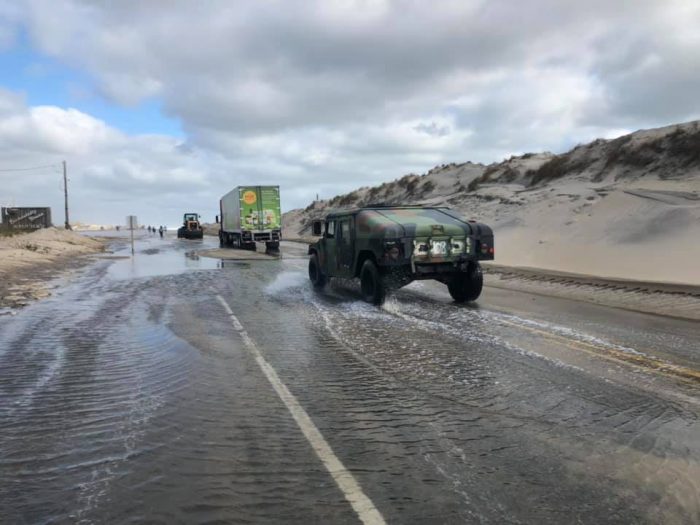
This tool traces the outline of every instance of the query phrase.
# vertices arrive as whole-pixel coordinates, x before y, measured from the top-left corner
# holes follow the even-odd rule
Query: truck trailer
[[[278,250],[281,237],[281,214],[279,186],[239,186],[223,196],[220,200],[220,216],[216,218],[220,225],[219,236],[220,246],[255,250],[256,242],[265,242],[267,250]]]

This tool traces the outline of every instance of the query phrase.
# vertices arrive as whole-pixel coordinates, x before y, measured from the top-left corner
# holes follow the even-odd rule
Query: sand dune
[[[35,265],[44,262],[51,262],[61,257],[93,253],[103,250],[104,244],[99,241],[70,231],[54,228],[47,228],[30,233],[10,237],[0,238],[0,276],[6,277],[13,269]]]
[[[438,166],[424,175],[411,175],[371,188],[363,188],[327,201],[314,202],[304,210],[294,210],[285,215],[285,237],[290,238],[309,237],[311,219],[321,216],[332,208],[357,206],[374,202],[446,205],[459,210],[466,218],[475,218],[492,225],[496,233],[497,263],[620,278],[700,284],[700,122],[692,122],[651,130],[644,130],[612,140],[597,140],[560,155],[548,153],[527,154],[489,165],[469,163]]]

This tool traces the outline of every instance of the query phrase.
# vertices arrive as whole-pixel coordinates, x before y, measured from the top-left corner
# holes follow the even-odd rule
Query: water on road
[[[698,386],[691,373],[700,369],[700,325],[692,323],[488,288],[475,306],[456,306],[439,284],[416,283],[392,296],[381,309],[360,302],[354,282],[338,282],[317,293],[308,283],[303,247],[286,243],[280,260],[226,261],[198,256],[200,250],[214,247],[214,240],[192,241],[146,237],[138,240],[135,259],[99,259],[50,297],[0,321],[0,522],[16,523],[359,523],[362,516],[313,441],[269,378],[274,374],[362,493],[387,523],[690,523],[700,521],[700,436]],[[131,253],[124,241],[117,241],[115,257]]]

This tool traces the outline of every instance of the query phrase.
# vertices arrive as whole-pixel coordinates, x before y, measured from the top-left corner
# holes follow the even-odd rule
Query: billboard
[[[3,227],[11,229],[37,229],[46,228],[52,226],[51,217],[51,207],[3,207],[1,211]]]

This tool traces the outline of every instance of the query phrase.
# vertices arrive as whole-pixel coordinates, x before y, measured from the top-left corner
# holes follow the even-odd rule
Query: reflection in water
[[[531,321],[484,309],[465,308],[419,295],[415,286],[398,292],[380,309],[360,301],[356,288],[339,281],[319,292],[308,283],[305,261],[284,260],[267,263],[210,259],[176,242],[145,239],[141,248],[162,247],[159,254],[96,263],[93,271],[53,297],[0,322],[0,521],[10,523],[119,523],[128,521],[179,522],[292,522],[351,523],[356,517],[251,359],[213,294],[224,296],[256,345],[351,469],[390,523],[532,523],[697,522],[698,414],[649,393],[619,386],[522,350],[517,322]],[[583,333],[565,333],[554,325],[537,325],[575,340],[589,341]],[[207,267],[224,271],[193,272]]]
[[[217,268],[250,268],[251,264],[249,262],[242,260],[229,259],[227,260],[219,259],[221,260],[217,260]]]
[[[191,244],[180,243],[175,239],[162,240],[157,237],[145,237],[137,240],[137,255],[116,262],[108,268],[108,275],[114,279],[126,279],[176,274],[191,270],[204,270],[221,268],[217,260],[199,256],[198,251],[193,249]],[[124,245],[115,250],[116,255],[130,255],[130,249],[129,245]],[[204,250],[214,245],[215,239],[207,239],[197,242]]]

